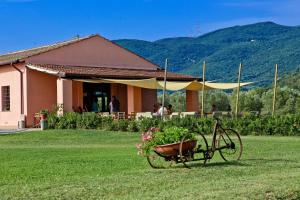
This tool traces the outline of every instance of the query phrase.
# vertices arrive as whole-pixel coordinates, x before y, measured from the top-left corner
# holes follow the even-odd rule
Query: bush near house
[[[102,117],[94,113],[85,113],[81,114],[77,113],[69,112],[58,118],[56,114],[50,113],[48,119],[49,128],[54,129],[97,129],[111,131],[121,131],[140,132],[144,132],[152,127],[158,127],[162,130],[168,127],[182,127],[187,129],[192,132],[199,132],[205,134],[211,134],[213,129],[214,119],[210,118],[198,118],[192,117],[180,118],[176,118],[164,121],[159,118],[143,118],[137,121],[133,120],[115,120],[110,117]],[[242,135],[276,135],[293,136],[297,135],[300,136],[300,114],[295,115],[269,116],[246,116],[238,119],[224,118],[222,120],[224,127],[229,127],[235,129]]]

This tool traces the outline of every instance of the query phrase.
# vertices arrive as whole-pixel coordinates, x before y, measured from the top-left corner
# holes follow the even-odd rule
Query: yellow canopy
[[[152,89],[163,89],[164,83],[163,81],[158,81],[154,78],[149,78],[151,79],[130,80],[120,79],[76,79],[76,81],[88,82],[93,83],[117,83],[129,85],[143,88]],[[189,82],[167,81],[166,84],[166,90],[174,91],[183,90],[193,90],[195,91],[202,90],[203,82],[193,81]],[[238,87],[238,83],[219,83],[207,82],[206,81],[204,90],[223,89],[221,90],[228,89],[233,89]],[[253,82],[244,82],[246,83],[241,83],[240,86],[243,86],[251,84]]]

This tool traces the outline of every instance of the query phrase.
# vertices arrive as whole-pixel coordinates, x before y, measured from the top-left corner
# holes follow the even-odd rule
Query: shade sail
[[[73,80],[78,81],[92,83],[118,83],[132,86],[144,88],[151,89],[163,89],[163,87],[159,85],[157,80],[155,78],[152,78],[148,79],[131,80],[119,79],[75,79]]]
[[[150,89],[163,89],[164,83],[163,81],[158,81],[154,78],[149,78],[151,79],[130,80],[120,79],[76,79],[74,80],[79,81],[93,83],[118,83],[132,86]],[[166,84],[166,90],[174,91],[183,90],[193,90],[195,91],[202,90],[203,84],[203,82],[194,81],[190,82],[185,82],[167,81]],[[233,89],[238,87],[238,83],[221,83],[205,82],[205,86],[204,89],[206,90],[223,89],[221,90],[229,89]],[[243,86],[251,84],[253,82],[244,82],[246,83],[241,83],[240,86]]]
[[[196,90],[194,91],[202,90],[203,83],[197,81],[187,82],[181,82],[167,81],[166,84],[166,89],[169,90],[173,91],[182,90]],[[216,89],[211,87],[210,87],[207,85],[206,84],[204,89],[207,90]],[[163,81],[158,81],[158,83],[162,88],[164,83]]]
[[[209,82],[204,84],[207,85],[209,87],[216,89],[233,89],[238,87],[238,83],[217,83]],[[245,83],[240,83],[241,88],[243,86],[244,86],[254,83],[252,82],[243,82]]]

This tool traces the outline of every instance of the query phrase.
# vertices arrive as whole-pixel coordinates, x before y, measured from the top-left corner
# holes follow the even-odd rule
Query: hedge
[[[200,132],[206,134],[211,134],[214,126],[214,119],[210,118],[197,118],[193,117],[179,118],[164,121],[158,118],[145,118],[138,120],[114,120],[110,117],[101,117],[94,113],[85,113],[81,114],[77,113],[69,112],[58,118],[55,114],[49,114],[48,119],[49,128],[54,129],[96,129],[112,131],[119,131],[142,132],[146,131],[151,127],[158,127],[162,129],[173,126],[188,128],[192,132]],[[221,121],[222,125],[227,128],[232,128],[238,131],[242,135],[272,135],[295,136],[300,136],[300,114],[295,115],[269,116],[247,116],[237,119],[223,118]]]

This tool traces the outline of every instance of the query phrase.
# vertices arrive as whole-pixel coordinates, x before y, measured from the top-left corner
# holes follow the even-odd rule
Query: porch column
[[[62,109],[60,110],[59,114],[61,114],[64,112],[71,112],[73,111],[72,107],[73,103],[73,93],[72,80],[62,79],[63,78],[58,78],[57,81],[57,102],[58,106],[62,105]]]
[[[199,98],[198,91],[196,91],[186,90],[186,111],[189,112],[195,111],[199,111]]]
[[[141,89],[140,87],[136,87],[127,85],[127,93],[128,113],[135,112],[142,112],[142,100]]]

